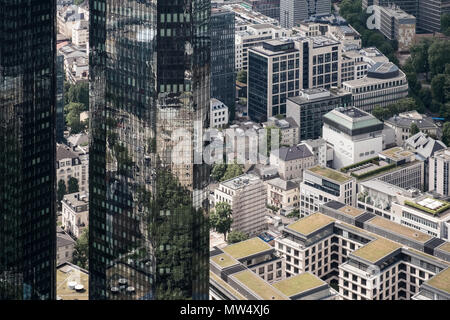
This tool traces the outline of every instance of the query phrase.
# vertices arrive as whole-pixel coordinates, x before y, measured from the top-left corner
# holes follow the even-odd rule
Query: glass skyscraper
[[[0,299],[55,299],[56,253],[55,176],[55,77],[56,41],[55,20],[56,0],[0,0],[0,178]]]
[[[193,138],[195,129],[198,137],[209,122],[210,78],[210,43],[209,32],[210,0],[90,0],[90,169],[89,256],[90,286],[90,299],[208,299],[209,228],[207,219],[209,167],[198,160],[194,161],[194,150],[201,152],[204,143]]]

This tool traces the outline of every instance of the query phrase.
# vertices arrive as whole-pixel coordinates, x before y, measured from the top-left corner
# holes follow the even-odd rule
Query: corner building
[[[209,124],[210,82],[210,41],[209,34],[210,0],[90,0],[90,97],[91,124],[90,153],[90,219],[89,239],[90,299],[128,300],[169,299],[208,299],[208,287],[209,229],[206,216],[208,210],[207,191],[209,168],[203,164],[194,164],[194,148],[201,153],[202,143],[193,143],[194,125],[201,130]]]

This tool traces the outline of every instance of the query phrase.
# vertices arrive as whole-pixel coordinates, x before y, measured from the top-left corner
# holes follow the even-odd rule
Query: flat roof
[[[380,154],[390,158],[392,158],[395,160],[399,160],[404,158],[413,156],[415,154],[410,151],[406,150],[401,147],[393,147],[395,148],[388,149],[380,152]]]
[[[266,251],[273,249],[273,247],[268,244],[258,237],[255,237],[250,239],[233,244],[222,248],[222,250],[233,258],[238,260],[243,258],[257,254]]]
[[[440,246],[437,249],[448,252],[450,253],[450,242],[446,242],[444,243]]]
[[[239,262],[238,261],[227,254],[226,253],[222,253],[222,254],[217,255],[210,258],[211,262],[212,261],[223,269],[231,266],[239,264]]]
[[[56,275],[57,278],[56,291],[57,296],[63,300],[89,300],[89,276],[87,272],[71,264],[65,263],[57,268]],[[75,282],[79,284],[83,285],[84,289],[81,291],[77,291],[68,287],[68,282]]]
[[[308,235],[334,222],[335,219],[320,213],[315,213],[303,218],[302,218],[295,222],[287,226],[286,228],[297,232],[303,235]]]
[[[302,293],[309,290],[326,284],[327,283],[322,280],[309,272],[305,272],[298,275],[290,277],[272,284],[272,285],[282,293],[289,297]]]
[[[335,170],[326,167],[318,166],[317,166],[306,169],[311,172],[324,177],[341,183],[346,182],[353,179],[352,178],[352,177]]]
[[[347,205],[337,210],[347,215],[349,215],[353,217],[356,217],[366,212],[365,211],[365,210],[354,207]]]
[[[236,296],[239,300],[249,300],[244,296],[242,295],[222,279],[211,271],[210,272],[210,279],[212,279],[217,282],[231,293]]]
[[[372,219],[368,221],[369,224],[380,227],[384,229],[388,230],[406,237],[412,240],[424,243],[428,241],[433,238],[431,236],[424,233],[400,224],[391,221],[381,217],[377,216]]]
[[[232,275],[230,276],[234,278],[247,288],[253,293],[257,294],[261,298],[264,300],[288,300],[288,298],[268,283],[258,276],[253,272],[249,270],[246,270]]]
[[[426,282],[428,285],[437,289],[441,290],[450,294],[450,267],[449,267],[436,275]]]
[[[375,263],[384,257],[392,253],[403,246],[393,241],[388,240],[383,238],[379,238],[374,240],[362,247],[352,252],[353,256],[354,255],[370,262]]]

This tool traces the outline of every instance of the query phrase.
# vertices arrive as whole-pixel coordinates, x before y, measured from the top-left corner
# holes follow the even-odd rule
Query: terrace
[[[87,272],[69,263],[65,263],[57,268],[56,274],[57,288],[57,293],[58,299],[65,300],[89,300],[89,294],[88,290],[89,286],[89,276]],[[77,291],[75,288],[69,288],[69,283],[71,283],[74,282],[78,285],[81,285]]]
[[[414,202],[406,200],[405,199],[404,204],[408,206],[422,211],[430,214],[434,216],[438,215],[450,209],[450,203],[442,200],[433,199],[428,197],[417,202]]]

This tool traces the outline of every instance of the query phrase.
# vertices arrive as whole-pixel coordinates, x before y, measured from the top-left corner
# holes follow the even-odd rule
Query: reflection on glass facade
[[[55,178],[55,78],[54,73],[56,45],[55,18],[56,0],[18,0],[12,1],[0,0],[0,178],[0,299],[55,299],[56,253]]]
[[[230,113],[230,120],[234,120],[235,100],[235,32],[235,16],[234,12],[219,8],[212,8],[210,27],[211,37],[211,97],[219,100],[225,104],[229,109]]]
[[[209,228],[206,217],[208,207],[207,188],[209,168],[202,164],[194,164],[194,147],[197,151],[203,144],[187,140],[193,136],[195,124],[201,129],[209,124],[210,75],[209,0],[90,0],[90,109],[91,113],[90,168],[90,198],[89,245],[90,299],[208,299],[208,285]]]

